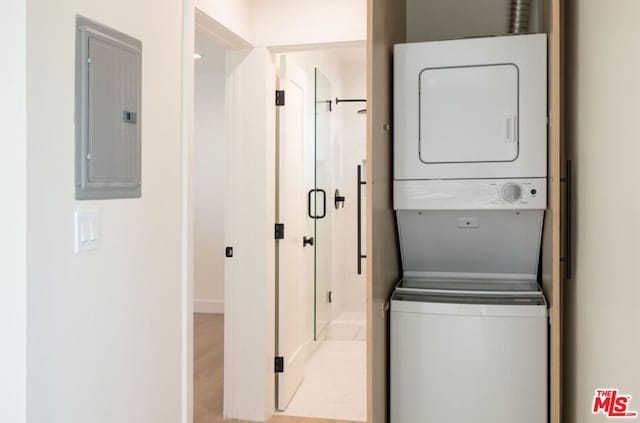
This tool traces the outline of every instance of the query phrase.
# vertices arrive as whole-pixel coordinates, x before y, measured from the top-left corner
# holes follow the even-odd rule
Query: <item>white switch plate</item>
[[[75,212],[75,253],[78,254],[82,252],[94,250],[100,248],[100,235],[101,230],[100,226],[100,214],[98,210],[84,210]]]

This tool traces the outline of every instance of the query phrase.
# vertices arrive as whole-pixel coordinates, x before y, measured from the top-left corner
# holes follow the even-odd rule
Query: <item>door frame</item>
[[[274,106],[271,88],[275,89],[275,65],[268,62],[268,57],[275,54],[304,49],[308,50],[353,44],[352,42],[289,46],[270,48],[257,47],[201,10],[196,8],[196,0],[183,0],[182,78],[181,185],[181,329],[181,397],[182,401],[181,422],[193,423],[193,293],[194,289],[193,268],[194,215],[193,202],[193,155],[194,135],[193,118],[194,96],[194,70],[193,55],[195,51],[194,38],[196,27],[204,30],[230,50],[248,51],[258,51],[260,63],[265,63],[264,73],[259,76],[266,89],[263,99],[266,126],[269,127],[271,116],[275,124]],[[275,412],[275,375],[273,371],[273,360],[275,353],[275,300],[275,285],[275,268],[272,276],[268,275],[264,283],[267,290],[265,317],[264,334],[260,332],[261,344],[265,346],[265,351],[255,351],[258,355],[267,354],[251,362],[250,368],[242,368],[235,359],[232,345],[240,342],[234,340],[239,330],[230,330],[239,326],[241,334],[246,336],[247,325],[235,321],[228,311],[233,308],[232,299],[237,298],[242,287],[235,287],[229,271],[225,271],[225,319],[224,374],[246,376],[248,371],[265,373],[266,386],[255,386],[263,395],[259,398],[252,398],[240,406],[236,405],[242,398],[234,398],[233,392],[238,390],[237,384],[232,384],[233,377],[224,377],[224,418],[242,418],[246,420],[267,421]],[[232,113],[225,113],[225,154],[229,156],[236,141],[247,141],[246,129]],[[242,101],[235,97],[242,94],[243,85],[234,75],[227,75],[225,110],[239,110]],[[230,240],[232,213],[229,189],[225,195],[225,239]],[[264,176],[275,179],[275,156],[265,157],[265,171],[274,173]],[[265,232],[257,236],[272,236],[275,219],[264,227]],[[261,141],[268,144],[275,138],[275,126],[272,133],[267,134]],[[264,187],[267,192],[276,188],[267,180]],[[230,176],[226,170],[225,183],[230,184]],[[272,262],[275,267],[275,242],[273,242],[274,256]],[[371,400],[368,386],[367,401]],[[275,202],[275,192],[270,198]],[[273,87],[269,84],[273,75]],[[368,318],[367,327],[371,324]]]
[[[195,50],[195,36],[196,28],[205,32],[221,45],[230,50],[248,49],[253,47],[249,42],[197,8],[195,0],[183,0],[182,69],[182,81],[181,180],[181,330],[181,340],[180,344],[181,354],[181,422],[186,423],[193,423],[193,369],[193,344],[194,340],[193,327],[194,276],[194,194],[193,186],[194,144],[194,95],[195,67],[193,57]],[[229,189],[225,191],[225,238],[228,239],[230,232],[228,217],[232,214]],[[225,307],[229,306],[232,296],[233,286],[227,272],[225,272],[224,288],[225,292]],[[228,374],[233,365],[227,343],[225,343],[224,373]],[[224,383],[224,410],[228,410],[231,399],[226,393],[230,391],[226,377]],[[225,155],[230,154],[232,132],[225,129]],[[224,328],[225,338],[232,325],[232,319],[225,318]],[[225,169],[225,184],[229,183],[230,173]],[[225,119],[225,127],[229,127],[229,118],[227,113]],[[225,109],[229,109],[228,96],[225,100]]]

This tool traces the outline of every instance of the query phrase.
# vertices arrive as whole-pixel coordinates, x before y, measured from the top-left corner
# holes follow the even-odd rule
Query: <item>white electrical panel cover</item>
[[[93,199],[133,198],[141,196],[141,64],[142,46],[140,41],[82,17],[77,17],[76,64],[76,199],[82,200]]]
[[[394,70],[394,84],[394,179],[399,180],[501,178],[546,178],[547,132],[546,34],[492,37],[395,45]]]

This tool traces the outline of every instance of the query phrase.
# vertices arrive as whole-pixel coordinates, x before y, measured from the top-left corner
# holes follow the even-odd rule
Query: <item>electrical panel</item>
[[[76,200],[130,198],[141,197],[141,77],[142,43],[138,40],[85,18],[77,17],[76,26]]]

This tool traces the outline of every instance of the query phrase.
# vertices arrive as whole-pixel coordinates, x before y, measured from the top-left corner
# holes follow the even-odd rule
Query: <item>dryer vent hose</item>
[[[511,0],[509,27],[509,33],[518,34],[527,33],[529,29],[529,25],[531,10],[531,0]]]

